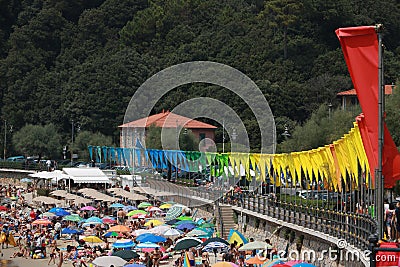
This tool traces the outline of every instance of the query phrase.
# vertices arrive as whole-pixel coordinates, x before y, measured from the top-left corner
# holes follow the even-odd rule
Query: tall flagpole
[[[378,165],[376,179],[376,206],[378,226],[378,236],[380,240],[384,237],[383,233],[384,223],[384,205],[383,201],[384,195],[384,178],[382,174],[382,160],[384,141],[384,120],[383,116],[384,112],[384,93],[383,60],[383,49],[382,36],[383,24],[376,24],[376,30],[378,37]]]

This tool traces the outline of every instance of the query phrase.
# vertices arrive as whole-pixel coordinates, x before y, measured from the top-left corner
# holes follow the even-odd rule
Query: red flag
[[[374,171],[378,165],[378,74],[378,63],[379,58],[378,49],[378,41],[375,26],[363,26],[359,27],[341,28],[335,31],[341,43],[343,52],[357,95],[361,107],[364,114],[364,118],[360,129],[370,168],[374,184]],[[384,141],[382,171],[385,178],[385,188],[391,188],[400,177],[400,156],[396,146],[385,124],[384,126]],[[368,140],[364,139],[368,136]]]

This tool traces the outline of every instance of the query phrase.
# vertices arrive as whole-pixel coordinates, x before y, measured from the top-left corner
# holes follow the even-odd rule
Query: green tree
[[[329,110],[327,105],[323,104],[312,114],[310,119],[306,121],[303,125],[297,125],[292,132],[290,137],[277,146],[278,153],[283,152],[303,151],[320,147],[331,143],[340,138],[352,128],[356,117],[360,112],[359,108],[349,111],[344,111],[340,109],[336,109],[329,114]]]
[[[274,0],[270,1],[266,1],[264,9],[261,13],[261,16],[266,18],[267,24],[271,27],[277,30],[277,33],[281,33],[283,36],[283,58],[287,60],[288,54],[288,35],[289,27],[296,24],[300,17],[300,14],[302,10],[302,4],[300,1],[292,0]]]
[[[73,153],[78,154],[78,157],[83,160],[88,160],[89,158],[88,146],[90,145],[95,146],[113,146],[112,139],[110,136],[106,136],[100,133],[95,133],[87,131],[80,131],[76,137],[73,144],[72,149]]]
[[[61,141],[61,137],[56,128],[53,124],[48,124],[44,126],[38,125],[32,125],[28,124],[20,129],[20,130],[13,135],[12,142],[15,150],[27,156],[38,155],[39,160],[45,156],[51,158],[58,158],[61,154],[62,150]]]

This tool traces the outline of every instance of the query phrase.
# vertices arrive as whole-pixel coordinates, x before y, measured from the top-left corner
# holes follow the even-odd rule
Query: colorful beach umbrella
[[[128,239],[121,239],[123,240],[118,240],[112,244],[112,247],[117,248],[130,248],[135,246],[135,244],[132,240]]]
[[[127,215],[128,216],[133,216],[138,214],[142,214],[143,215],[147,214],[147,212],[142,210],[134,210],[130,211]]]
[[[184,250],[193,247],[195,247],[201,244],[203,242],[199,239],[195,238],[184,238],[177,241],[177,243],[175,245],[174,250]]]
[[[184,207],[184,206],[176,204],[170,208],[167,213],[165,219],[168,221],[174,219],[178,217],[182,214]]]
[[[292,266],[300,263],[304,263],[304,261],[298,260],[292,260],[285,263],[285,264],[289,266]]]
[[[106,224],[112,224],[116,222],[116,219],[112,217],[108,216],[107,216],[103,218],[102,217],[102,222]]]
[[[135,246],[137,248],[141,248],[139,249],[146,248],[160,248],[160,246],[154,243],[148,242],[143,242],[145,243],[140,243]]]
[[[229,243],[225,240],[221,238],[217,237],[213,237],[208,239],[202,243],[202,246],[205,246],[209,244],[209,243],[216,242],[223,243],[227,245],[229,245]]]
[[[61,232],[61,234],[77,234],[83,232],[76,229],[67,228],[63,228]]]
[[[37,225],[47,225],[52,224],[52,222],[46,219],[40,219],[33,221],[32,224]]]
[[[259,241],[253,241],[255,242],[250,242],[244,245],[237,250],[242,251],[246,251],[257,250],[261,250],[266,249],[270,247],[270,245],[265,242]]]
[[[138,209],[134,206],[126,206],[122,208],[124,209],[122,210],[127,211],[135,210]]]
[[[235,240],[237,243],[237,245],[243,244],[247,244],[248,242],[246,238],[238,231],[233,229],[231,229],[229,234],[227,240],[230,244],[234,243]]]
[[[85,236],[87,237],[83,237],[82,240],[86,241],[84,242],[95,243],[101,243],[105,242],[98,237],[96,236]]]
[[[112,265],[115,267],[117,267],[124,266],[127,262],[127,261],[119,257],[115,256],[102,256],[95,258],[92,262],[94,265],[99,266],[103,266],[108,267]]]
[[[187,223],[192,224],[196,226],[196,223],[195,222],[190,220],[191,221],[187,220],[183,220],[185,221],[178,221],[173,225],[177,226],[181,224],[186,224]]]
[[[245,261],[248,264],[253,264],[260,265],[264,263],[268,260],[267,258],[263,257],[262,258],[257,255],[254,257],[250,258]]]
[[[167,225],[161,225],[157,226],[151,229],[149,229],[149,232],[154,233],[152,234],[162,235],[167,231],[171,229],[171,227]]]
[[[116,256],[128,261],[135,258],[139,258],[140,256],[137,252],[130,250],[120,250],[112,253],[112,256]],[[125,267],[127,265],[123,266]]]
[[[130,232],[131,230],[130,228],[124,225],[117,225],[112,227],[107,231],[110,232]]]
[[[210,243],[205,246],[204,246],[202,250],[205,251],[214,251],[214,249],[223,249],[228,247],[228,245],[220,242],[212,242]]]
[[[139,209],[148,208],[146,207],[152,206],[152,204],[147,202],[141,202],[138,206]]]
[[[101,218],[95,216],[91,216],[93,217],[90,217],[83,222],[87,223],[103,223]]]
[[[80,215],[74,214],[70,214],[72,215],[68,215],[64,217],[63,216],[63,220],[67,221],[78,222],[82,221],[84,219],[79,216]]]
[[[138,236],[136,239],[136,241],[143,242],[149,242],[154,243],[165,242],[166,240],[166,238],[152,234],[145,234]]]
[[[84,211],[93,211],[97,210],[95,207],[91,206],[87,206],[83,207],[79,210]]]
[[[120,203],[114,203],[109,206],[112,208],[123,208],[126,206]]]
[[[148,226],[152,225],[155,226],[162,225],[163,223],[162,221],[154,219],[147,221],[144,225],[144,226]]]
[[[108,232],[103,235],[103,236],[108,238],[109,237],[120,237],[124,236],[120,233],[114,232]]]
[[[63,216],[70,215],[70,212],[67,211],[61,208],[56,207],[51,209],[48,212],[54,213],[57,216]]]
[[[166,237],[168,237],[172,238],[180,236],[183,233],[175,229],[171,229],[169,230],[163,233],[165,234],[162,234]]]
[[[187,230],[191,230],[197,227],[194,224],[190,223],[184,223],[182,224],[178,224],[180,225],[176,226],[176,230],[177,229],[184,231],[185,229]]]
[[[197,228],[198,229],[193,229],[193,230],[186,234],[186,236],[205,236],[209,234],[209,233],[204,230]]]
[[[189,216],[181,216],[175,219],[178,219],[176,220],[185,221],[193,221],[191,217]]]
[[[163,204],[158,208],[163,209],[167,209],[171,208],[173,204],[167,203]]]
[[[266,261],[263,265],[262,263],[262,267],[271,267],[278,264],[282,264],[285,262],[277,256],[272,259],[268,261]]]
[[[162,210],[160,208],[156,207],[150,207],[146,209],[147,211],[152,212],[162,212]]]

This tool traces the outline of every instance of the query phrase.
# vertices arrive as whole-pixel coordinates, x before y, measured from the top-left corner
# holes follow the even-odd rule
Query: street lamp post
[[[71,147],[70,151],[71,155],[71,167],[73,164],[73,154],[74,156],[73,150],[74,138],[75,126],[76,124],[77,130],[78,133],[80,131],[80,127],[79,123],[75,123],[73,119],[71,123],[72,124],[71,137]]]
[[[282,134],[285,138],[286,139],[291,136],[288,129],[287,125],[285,125],[284,128],[284,132]]]
[[[73,162],[73,152],[74,136],[74,120],[72,120],[72,121],[71,125],[72,123],[71,138],[71,147],[70,151],[71,155],[71,162],[70,164],[72,168]]]
[[[6,154],[7,138],[7,128],[8,130],[7,124],[7,120],[4,120],[4,142],[3,153],[4,161],[6,158]],[[9,128],[10,134],[13,130],[13,127],[14,126],[10,125],[10,130]]]
[[[331,119],[331,110],[333,106],[332,103],[329,103],[328,106],[329,115],[329,119]]]
[[[224,119],[222,125],[223,129],[222,127],[223,132],[222,135],[222,148],[224,154],[225,146],[225,130]]]
[[[232,136],[231,147],[231,151],[233,151],[233,146],[236,141],[236,140],[238,136],[237,131],[236,133],[236,128],[233,128],[231,138]],[[235,184],[235,169],[233,169],[233,183],[231,184]],[[239,180],[241,179],[240,172],[240,165],[238,166]],[[229,176],[229,172],[228,170],[228,174]]]

